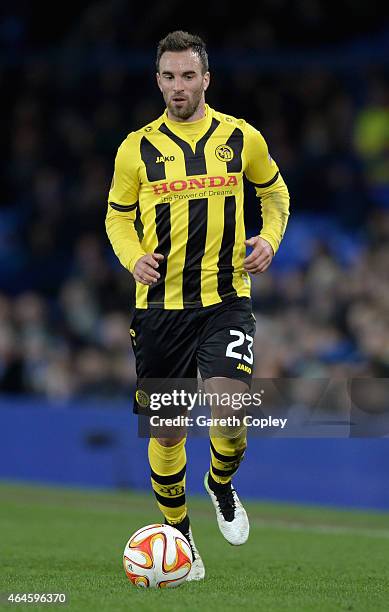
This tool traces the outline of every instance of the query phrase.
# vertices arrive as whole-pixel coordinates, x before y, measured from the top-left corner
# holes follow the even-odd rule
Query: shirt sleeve
[[[270,155],[266,142],[261,133],[252,126],[246,123],[245,130],[245,156],[246,160],[245,175],[249,181],[259,187],[267,187],[272,181],[276,182],[279,170],[277,165]]]
[[[138,201],[139,187],[139,178],[138,174],[136,149],[134,140],[130,134],[119,147],[116,155],[114,173],[107,202],[119,205],[119,208],[127,208]]]
[[[122,265],[132,273],[138,259],[145,254],[140,242],[138,234],[135,228],[136,213],[138,208],[139,182],[138,170],[136,164],[137,157],[134,142],[130,135],[120,146],[116,156],[114,173],[108,197],[108,208],[106,218],[106,231],[114,251]]]
[[[290,201],[288,189],[280,173],[277,165],[270,155],[266,142],[262,135],[250,125],[246,123],[245,144],[245,176],[255,186],[256,194],[261,204],[262,228],[259,235],[271,244],[275,255],[285,232],[289,215],[289,205]]]

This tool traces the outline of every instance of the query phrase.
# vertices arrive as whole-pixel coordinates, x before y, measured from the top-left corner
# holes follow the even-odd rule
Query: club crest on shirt
[[[234,156],[234,154],[233,149],[229,146],[225,144],[216,147],[215,151],[215,155],[218,160],[224,162],[228,162],[232,160]]]

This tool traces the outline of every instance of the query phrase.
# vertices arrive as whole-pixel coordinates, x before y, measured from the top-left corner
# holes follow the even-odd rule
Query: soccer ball
[[[129,580],[138,587],[151,588],[162,588],[178,586],[185,581],[191,569],[193,559],[190,546],[184,535],[178,530],[171,526],[162,524],[152,524],[141,528],[131,536],[125,547],[123,557],[124,570]]]

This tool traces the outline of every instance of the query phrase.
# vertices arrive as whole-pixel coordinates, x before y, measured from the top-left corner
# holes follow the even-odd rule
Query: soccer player
[[[130,133],[118,149],[113,180],[109,193],[106,229],[113,248],[123,266],[131,272],[136,282],[136,306],[131,332],[138,379],[196,379],[198,368],[207,392],[244,392],[250,384],[253,366],[253,343],[255,324],[250,297],[250,276],[264,272],[269,266],[284,234],[289,212],[289,197],[287,188],[260,132],[246,122],[210,108],[205,101],[205,94],[210,82],[206,47],[201,37],[176,30],[159,42],[156,59],[157,83],[166,104],[166,112],[143,128]],[[210,467],[204,482],[216,511],[217,522],[224,537],[233,545],[243,544],[249,536],[249,520],[231,481],[239,466],[246,448],[246,428],[239,425],[227,434],[214,428],[210,429]],[[188,516],[185,495],[185,475],[186,469],[185,432],[175,437],[150,437],[149,454],[152,487],[166,523],[178,528],[190,542],[195,559],[188,580],[201,580],[205,574],[204,565],[195,545]],[[253,184],[261,204],[262,228],[259,234],[246,239],[243,207],[243,176]],[[246,257],[246,247],[253,249]]]

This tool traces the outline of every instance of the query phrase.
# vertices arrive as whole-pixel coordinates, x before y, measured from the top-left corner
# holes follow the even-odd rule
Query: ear
[[[162,92],[161,80],[160,75],[159,73],[156,73],[156,78],[158,86],[161,92]]]
[[[204,91],[206,91],[210,83],[210,73],[208,70],[203,76],[203,85]]]

